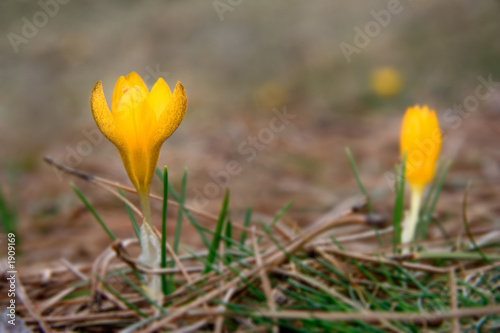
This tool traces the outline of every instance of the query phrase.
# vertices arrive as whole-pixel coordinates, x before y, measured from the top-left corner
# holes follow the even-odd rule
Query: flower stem
[[[138,193],[140,201],[141,208],[143,215],[143,219],[144,223],[147,223],[151,228],[152,226],[152,218],[150,202],[149,195],[149,191],[140,191]]]
[[[424,186],[417,185],[413,185],[411,188],[411,201],[410,212],[409,216],[406,220],[403,231],[402,236],[402,243],[404,244],[409,243],[413,241],[415,236],[415,232],[419,217],[419,212],[423,195],[424,190]]]
[[[161,252],[161,239],[155,234],[152,222],[152,217],[149,196],[149,189],[146,191],[138,191],[141,206],[143,214],[143,224],[140,230],[141,246],[142,250],[138,260],[154,269],[160,268]],[[147,290],[148,294],[157,302],[161,305],[163,296],[161,285],[161,277],[158,275],[149,276]]]

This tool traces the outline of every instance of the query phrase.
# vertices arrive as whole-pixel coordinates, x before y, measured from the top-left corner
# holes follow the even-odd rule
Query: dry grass
[[[342,213],[327,214],[303,231],[285,214],[287,207],[270,223],[253,222],[250,227],[244,222],[225,222],[226,232],[220,235],[221,242],[215,245],[216,254],[213,264],[208,262],[210,250],[180,255],[176,265],[159,271],[152,271],[140,265],[131,254],[137,246],[137,239],[116,240],[92,263],[76,266],[63,259],[58,267],[23,271],[18,282],[19,297],[23,303],[17,308],[18,315],[28,326],[41,331],[130,332],[156,332],[163,329],[176,332],[212,331],[217,332],[332,332],[412,332],[416,331],[439,332],[492,331],[500,326],[499,285],[500,272],[497,229],[472,228],[455,239],[439,239],[419,244],[419,252],[402,255],[393,254],[390,239],[392,228],[379,216],[362,212],[358,207]],[[174,286],[161,306],[152,302],[140,288],[140,274],[165,274]],[[343,248],[348,243],[373,243],[369,251],[357,252]],[[200,226],[199,230],[209,235],[218,218],[192,210],[192,215],[201,214],[212,221],[212,226]],[[79,174],[84,179],[95,181],[96,177]],[[103,180],[109,186],[118,184]],[[1,294],[7,292],[2,284]],[[177,204],[187,212],[187,207]]]

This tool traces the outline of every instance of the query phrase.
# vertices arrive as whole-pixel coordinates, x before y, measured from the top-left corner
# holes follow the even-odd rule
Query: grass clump
[[[35,317],[25,308],[18,308],[27,325],[36,326],[41,320],[46,327],[61,329],[68,328],[90,332],[114,331],[131,332],[137,331],[152,332],[163,329],[168,331],[329,332],[465,332],[494,331],[500,327],[500,312],[498,287],[500,272],[500,245],[497,241],[475,242],[474,237],[496,232],[469,228],[460,248],[452,248],[449,238],[419,244],[419,252],[402,253],[389,251],[377,241],[378,233],[374,232],[371,214],[364,214],[355,209],[302,230],[297,227],[290,229],[283,221],[293,203],[286,204],[268,224],[253,219],[252,211],[248,209],[241,220],[232,218],[227,191],[218,217],[212,216],[185,205],[187,173],[183,176],[179,193],[168,181],[168,171],[157,172],[163,184],[161,236],[173,244],[172,248],[163,243],[161,268],[153,272],[129,255],[128,249],[138,245],[137,239],[117,240],[83,193],[73,186],[75,192],[103,227],[113,243],[91,266],[54,270],[49,287],[35,276],[24,277],[23,284],[38,306],[39,316]],[[162,274],[163,304],[158,304],[142,287],[142,274]],[[200,251],[182,247],[182,223],[186,218],[197,231],[197,235],[206,248]],[[436,193],[440,191],[447,169],[445,165],[422,210],[422,221],[427,221],[435,207]],[[396,204],[400,206],[393,216],[401,218],[404,182],[396,185]],[[116,196],[124,201],[133,225],[137,225],[134,206],[122,194]],[[333,237],[339,229],[347,226],[358,225],[359,229],[341,237]],[[176,220],[176,229],[172,236],[167,235],[166,226],[170,215]],[[373,245],[364,251],[354,251],[356,242]],[[396,250],[399,244],[394,241],[393,245]],[[50,293],[40,291],[49,288]]]

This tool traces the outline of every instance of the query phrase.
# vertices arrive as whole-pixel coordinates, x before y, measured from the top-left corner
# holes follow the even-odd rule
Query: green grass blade
[[[448,172],[451,166],[451,161],[447,161],[444,165],[441,173],[439,176],[437,184],[429,207],[427,211],[423,212],[422,213],[423,218],[421,222],[420,231],[420,235],[421,239],[425,239],[429,225],[436,207],[437,201],[441,192]]]
[[[6,234],[12,233],[16,233],[16,217],[14,212],[10,209],[6,199],[0,188],[0,223],[2,227]]]
[[[124,203],[126,210],[132,224],[134,231],[139,242],[140,245],[140,228],[136,220],[132,210],[130,206],[126,203]],[[120,194],[124,197],[125,197],[125,195],[121,188],[119,190]]]
[[[134,333],[139,331],[139,329],[161,318],[165,315],[161,314],[160,315],[154,316],[149,317],[128,326],[120,331],[120,333]]]
[[[471,252],[420,252],[417,258],[421,260],[428,260],[426,259],[433,260],[483,260],[487,262],[500,261],[500,254],[488,254],[485,259],[485,253]]]
[[[265,229],[265,233],[269,233],[277,222],[283,217],[286,212],[290,209],[294,202],[294,200],[292,200],[286,204],[277,214],[273,220]]]
[[[213,263],[214,263],[219,245],[224,224],[225,223],[228,209],[229,197],[229,190],[226,190],[226,192],[221,211],[217,223],[215,232],[213,238],[212,243],[209,249],[209,253],[207,259],[207,264],[203,273],[205,274],[210,272],[212,268]]]
[[[168,314],[168,311],[150,297],[149,296],[143,289],[138,286],[126,276],[123,272],[119,272],[120,275],[124,281],[138,293],[151,304],[158,309],[164,314]]]
[[[464,197],[462,207],[462,217],[466,232],[469,239],[473,245],[474,248],[481,256],[487,263],[492,264],[492,261],[487,258],[480,248],[476,242],[470,229],[470,225],[468,219],[467,209],[468,199],[470,188],[470,181],[467,185],[464,195]]]
[[[203,230],[203,227],[197,222],[192,213],[183,206],[181,207],[180,205],[179,209],[182,209],[184,213],[188,218],[190,222],[197,230],[200,235],[200,237],[206,248],[210,248],[210,243]],[[181,202],[181,198],[177,192],[171,185],[172,184],[168,183],[168,191],[177,202]],[[162,182],[163,182],[163,176],[159,169],[157,167],[156,172],[156,173]]]
[[[443,171],[444,163],[440,160],[437,167],[436,168],[436,172],[429,189],[426,194],[420,211],[418,224],[419,222],[419,228],[420,229],[422,224],[423,224],[425,212],[429,211],[430,202],[431,204],[432,195],[436,189],[438,183],[441,175]],[[420,235],[421,230],[419,230],[418,235]]]
[[[352,153],[348,147],[346,147],[345,150],[348,157],[351,168],[354,174],[356,180],[360,189],[365,196],[367,200],[368,209],[370,213],[373,213],[373,209],[371,201],[370,196],[364,185],[361,180],[356,163],[352,154]]]
[[[104,230],[108,235],[112,241],[115,241],[116,239],[115,235],[114,235],[101,218],[90,203],[82,193],[74,184],[70,184],[74,191],[87,208],[92,214],[99,223]]]
[[[223,275],[222,271],[215,265],[212,264],[208,262],[209,261],[202,256],[192,251],[187,248],[184,248],[184,252],[185,251],[190,254],[193,258],[197,260],[205,266],[210,268],[209,271],[213,270],[215,272],[220,275]]]
[[[164,182],[164,176],[160,169],[157,167],[155,171],[157,176],[158,176],[162,183]]]
[[[405,183],[406,156],[406,152],[403,156],[401,167],[401,171],[399,174],[397,165],[395,168],[395,192],[396,196],[395,201],[393,215],[393,252],[396,253],[398,247],[401,243],[402,226],[401,226],[403,218],[404,212],[404,205]]]
[[[178,253],[178,250],[179,246],[182,227],[183,216],[184,206],[186,196],[187,180],[187,169],[185,169],[182,180],[180,200],[178,201],[179,205],[177,220],[177,225],[176,225],[173,249],[175,253]]]
[[[167,225],[168,191],[168,172],[167,167],[164,167],[163,178],[164,179],[163,186],[162,216],[162,226],[161,233],[162,231],[161,248],[161,268],[167,268],[167,251],[166,247],[167,241],[167,230],[166,225]],[[165,296],[170,293],[169,283],[167,280],[167,275],[162,273],[161,277],[162,291]]]
[[[330,235],[330,239],[332,240],[333,244],[335,244],[341,251],[345,251],[345,249],[343,245],[339,242],[338,241],[333,235]]]
[[[251,222],[252,211],[251,208],[248,208],[245,213],[244,222],[244,227],[247,228],[248,228]],[[247,235],[247,231],[245,230],[244,230],[241,235],[240,242],[241,245],[244,245],[246,240]]]
[[[131,303],[116,290],[113,288],[107,283],[102,279],[99,276],[95,275],[96,278],[101,282],[102,282],[106,289],[117,298],[121,301],[131,310],[135,312],[140,316],[147,319],[147,315],[143,312],[135,305]]]
[[[230,249],[233,243],[229,240],[232,240],[232,221],[230,220],[229,219],[227,225],[226,223],[225,234],[225,243],[226,249]]]
[[[231,255],[228,253],[232,246],[233,242],[231,242],[232,238],[232,224],[231,220],[228,220],[226,225],[225,232],[225,239],[224,237],[225,243],[225,259],[228,265],[229,264],[230,264],[232,260],[231,259]]]

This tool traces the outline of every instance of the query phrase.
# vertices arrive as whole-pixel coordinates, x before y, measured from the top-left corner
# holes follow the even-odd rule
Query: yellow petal
[[[149,189],[154,173],[159,156],[160,150],[146,150],[138,148],[132,149],[125,147],[125,149],[118,149],[129,178],[134,185],[138,192],[149,193]]]
[[[173,93],[166,106],[157,119],[157,123],[152,134],[152,138],[151,145],[159,149],[165,140],[175,131],[182,121],[185,115],[187,104],[187,99],[183,85],[178,81]]]
[[[154,174],[160,151],[151,146],[150,140],[156,121],[156,116],[154,111],[141,94],[137,86],[128,90],[122,97],[114,114],[117,131],[122,134],[127,144],[123,149],[119,149],[122,160],[131,181],[138,190],[145,193],[149,191],[149,185]]]
[[[93,117],[99,129],[103,134],[106,138],[116,145],[120,141],[115,130],[115,126],[113,116],[110,111],[106,102],[104,95],[101,80],[94,85],[91,94],[90,104]]]
[[[128,90],[132,88],[136,88],[145,98],[148,94],[148,90],[146,86],[140,76],[136,72],[132,72],[125,77],[121,76],[118,80],[116,84],[113,92],[112,103],[112,109],[113,113],[117,108],[120,101],[123,96]]]
[[[147,100],[149,104],[154,111],[157,119],[158,119],[165,108],[172,95],[170,89],[168,85],[163,78],[159,78],[151,90],[150,94],[148,96]]]
[[[145,98],[149,92],[149,91],[147,87],[141,77],[135,72],[132,72],[125,77],[127,83],[130,88],[136,87],[140,88],[138,89]]]
[[[113,116],[115,120],[117,127],[120,127],[120,131],[127,135],[129,137],[136,136],[137,132],[136,127],[138,122],[141,121],[140,116],[140,110],[145,99],[138,88],[131,88],[124,93],[115,109],[113,111]]]
[[[114,88],[112,99],[112,109],[110,109],[114,112],[116,110],[120,100],[128,88],[127,83],[125,77],[121,76],[118,80]]]

